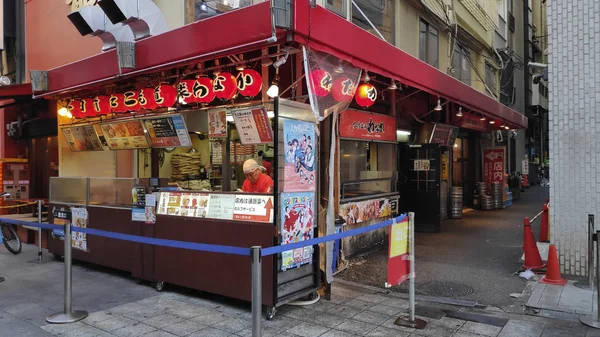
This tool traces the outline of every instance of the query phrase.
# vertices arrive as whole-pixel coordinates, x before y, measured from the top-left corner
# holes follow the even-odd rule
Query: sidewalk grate
[[[474,293],[474,289],[464,284],[452,282],[443,282],[433,281],[431,282],[427,282],[417,285],[417,291],[424,294],[432,296],[451,297],[462,297],[470,295]]]

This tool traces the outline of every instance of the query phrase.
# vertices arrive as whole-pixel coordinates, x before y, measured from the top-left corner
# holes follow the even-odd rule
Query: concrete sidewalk
[[[45,316],[63,310],[63,264],[55,261],[39,264],[26,263],[37,255],[34,246],[25,245],[22,254],[14,256],[0,248],[0,274],[7,280],[0,284],[0,336],[36,337],[41,336],[83,337],[104,336],[150,336],[209,336],[214,337],[251,336],[250,304],[192,291],[171,287],[159,294],[147,285],[139,285],[127,275],[89,265],[75,264],[73,270],[73,308],[89,310],[90,316],[83,321],[66,325],[50,325],[45,322]],[[327,337],[382,336],[496,337],[600,336],[576,322],[531,316],[506,314],[500,311],[488,311],[475,308],[455,307],[422,301],[417,302],[417,313],[429,323],[424,331],[397,327],[393,322],[400,315],[406,314],[408,303],[400,294],[334,283],[332,301],[321,300],[315,304],[303,307],[287,305],[280,308],[272,321],[264,321],[263,336],[304,337],[323,336]]]

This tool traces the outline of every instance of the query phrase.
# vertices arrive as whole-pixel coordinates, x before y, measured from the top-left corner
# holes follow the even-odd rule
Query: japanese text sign
[[[264,107],[255,108],[233,111],[232,114],[234,119],[235,125],[240,137],[241,143],[245,145],[252,144],[260,144],[273,142],[273,134],[267,113]]]
[[[504,181],[505,165],[505,154],[506,150],[505,147],[488,147],[483,150],[483,169],[484,181],[488,183],[498,182],[502,183]]]

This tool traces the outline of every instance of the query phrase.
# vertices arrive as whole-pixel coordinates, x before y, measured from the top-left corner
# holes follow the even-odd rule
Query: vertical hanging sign
[[[484,181],[488,183],[492,183],[497,182],[503,183],[504,179],[505,167],[505,154],[506,150],[505,147],[489,147],[484,149],[483,150],[483,169]]]

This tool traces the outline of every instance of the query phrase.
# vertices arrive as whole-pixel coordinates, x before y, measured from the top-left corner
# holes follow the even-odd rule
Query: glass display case
[[[93,177],[89,178],[85,177],[50,177],[50,203],[55,204],[61,204],[110,207],[131,209],[132,197],[131,191],[133,186],[139,183],[139,179],[133,178],[97,178]]]

